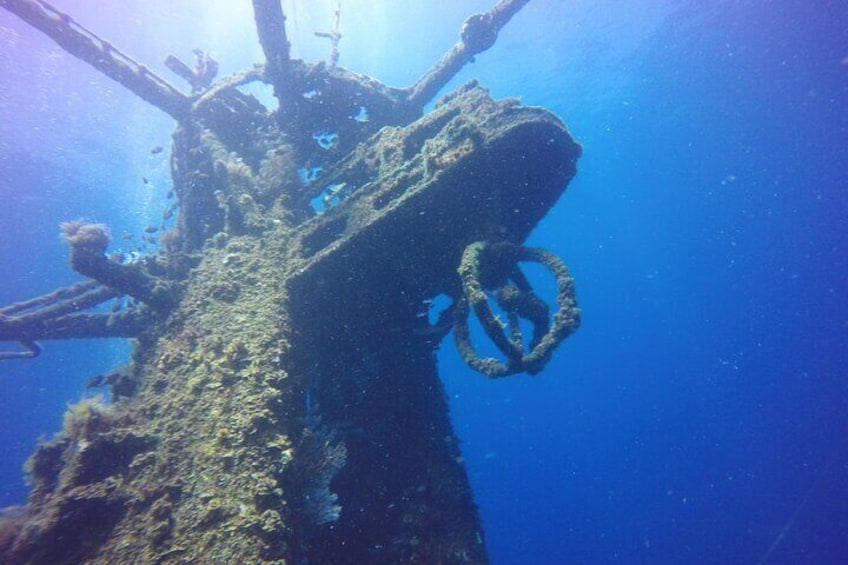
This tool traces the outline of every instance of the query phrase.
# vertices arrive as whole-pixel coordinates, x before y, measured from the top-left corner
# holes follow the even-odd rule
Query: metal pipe
[[[83,27],[68,15],[58,10],[43,0],[0,0],[0,6],[17,16],[33,27],[46,34],[68,53],[92,66],[110,78],[118,82],[135,94],[180,121],[188,116],[191,102],[189,98],[147,68],[116,48],[110,43]]]

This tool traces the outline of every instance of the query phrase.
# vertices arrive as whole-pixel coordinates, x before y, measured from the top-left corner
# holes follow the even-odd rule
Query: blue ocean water
[[[497,45],[462,72],[453,85],[476,77],[495,94],[549,107],[563,117],[585,150],[574,182],[528,242],[561,254],[574,274],[584,321],[542,374],[488,382],[462,365],[450,339],[441,346],[439,362],[493,563],[785,563],[836,564],[848,562],[848,347],[848,193],[848,7],[838,2],[764,1],[531,1],[503,32]],[[115,233],[138,232],[161,216],[168,187],[167,153],[150,155],[150,147],[168,144],[173,122],[80,63],[10,15],[0,10],[0,304],[31,297],[75,280],[58,237],[58,222],[81,217],[108,223]],[[58,430],[64,405],[84,395],[86,378],[126,361],[129,346],[119,341],[48,343],[40,359],[0,363],[0,504],[20,503],[26,494],[20,469],[38,437]],[[186,58],[195,45],[214,53],[225,75],[262,59],[250,20],[249,2],[237,9],[231,2],[125,2],[119,11],[70,0],[55,4],[164,75],[160,62],[171,52]],[[342,1],[341,65],[401,86],[412,82],[452,43],[465,16],[491,7],[489,0],[379,3]],[[311,32],[327,27],[333,2],[285,2],[296,56],[325,59],[328,49]]]

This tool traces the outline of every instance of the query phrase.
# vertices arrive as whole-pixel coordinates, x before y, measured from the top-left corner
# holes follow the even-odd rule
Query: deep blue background
[[[525,103],[547,105],[562,116],[585,148],[577,179],[529,241],[557,252],[567,261],[577,281],[584,322],[541,375],[491,382],[463,367],[450,340],[441,347],[440,362],[494,563],[848,563],[848,348],[848,193],[848,10],[839,2],[568,2],[533,0],[503,33],[498,44],[457,80],[479,77],[499,96],[521,96]],[[0,89],[1,303],[26,298],[72,280],[55,227],[60,220],[83,216],[111,223],[116,231],[137,229],[162,209],[167,172],[144,149],[167,142],[169,123],[148,109],[137,109],[130,128],[115,135],[104,116],[120,121],[124,93],[82,66],[67,62],[67,76],[51,76],[46,42],[3,13],[0,22],[22,37],[13,53],[33,56],[30,65],[0,51],[4,82]],[[40,360],[0,364],[1,503],[19,502],[25,496],[18,471],[36,436],[56,430],[64,403],[79,398],[86,377],[120,362],[126,351],[119,343],[51,344]],[[411,0],[379,13],[343,8],[342,64],[399,85],[412,80],[453,41],[463,16],[490,3],[480,0],[462,6],[438,1],[435,15]],[[74,82],[75,103],[52,92],[50,100],[18,94],[53,81]],[[140,193],[139,174],[161,179],[154,200],[146,193],[116,205],[116,190]],[[90,24],[108,37],[116,12]],[[299,8],[301,37],[309,37],[306,10]],[[146,13],[144,3],[131,3],[130,15]],[[132,52],[144,56],[142,40]]]

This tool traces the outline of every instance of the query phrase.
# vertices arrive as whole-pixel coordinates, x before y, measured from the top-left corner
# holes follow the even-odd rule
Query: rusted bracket
[[[288,94],[290,67],[290,45],[287,38],[285,27],[286,18],[281,6],[280,0],[253,0],[254,16],[260,41],[266,60],[266,75],[274,88],[274,94],[282,105],[284,95]]]
[[[405,103],[410,107],[422,108],[476,55],[490,48],[495,42],[500,30],[530,0],[500,0],[490,11],[469,17],[462,26],[460,40],[442,56],[438,62],[413,85],[399,91],[405,94]],[[253,0],[254,14],[259,37],[266,59],[266,78],[273,85],[275,95],[281,104],[292,88],[293,70],[290,58],[290,48],[285,29],[286,18],[282,10],[279,0]],[[337,43],[341,37],[338,29],[339,7],[335,12],[335,23],[331,32],[316,32],[316,36],[329,38],[332,43],[330,67],[335,68],[338,57]]]
[[[407,98],[413,105],[424,106],[456,75],[463,66],[472,61],[474,56],[490,48],[495,42],[500,29],[530,0],[501,0],[489,12],[473,15],[466,20],[461,29],[461,38],[452,48],[443,55],[439,61],[412,86],[407,89]]]
[[[329,60],[330,67],[334,67],[338,64],[339,55],[338,44],[343,35],[339,32],[340,14],[340,3],[337,3],[334,13],[334,24],[330,31],[318,31],[314,32],[315,36],[323,38],[329,39],[331,43],[331,48]]]
[[[193,49],[194,57],[194,65],[192,69],[185,63],[173,55],[169,55],[165,61],[165,65],[173,72],[188,82],[192,88],[192,93],[197,94],[207,90],[211,85],[217,74],[219,66],[217,61],[206,52],[198,48]]]

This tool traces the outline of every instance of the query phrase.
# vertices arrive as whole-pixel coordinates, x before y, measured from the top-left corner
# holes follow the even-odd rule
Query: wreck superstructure
[[[580,324],[571,278],[558,257],[520,245],[561,194],[574,173],[580,150],[558,118],[546,110],[493,99],[474,82],[441,99],[426,116],[423,107],[472,56],[494,44],[498,31],[527,1],[505,1],[465,22],[460,40],[418,83],[407,89],[393,88],[336,66],[290,59],[280,1],[253,0],[265,64],[205,87],[202,67],[172,66],[196,75],[191,96],[182,93],[41,0],[0,0],[7,8],[177,120],[172,151],[172,173],[178,204],[177,228],[165,235],[161,251],[128,264],[108,255],[109,235],[104,226],[74,222],[63,225],[73,268],[90,280],[35,299],[0,309],[0,340],[20,342],[25,350],[4,352],[5,358],[39,354],[38,340],[101,336],[135,337],[137,342],[131,366],[106,376],[113,402],[85,401],[68,409],[63,430],[36,450],[29,463],[33,489],[26,507],[0,524],[0,561],[13,563],[485,563],[484,541],[436,368],[435,348],[453,327],[464,359],[490,377],[541,370],[555,346]],[[553,316],[517,266],[524,261],[539,262],[553,271],[559,288]],[[471,343],[467,319],[473,311],[504,359],[482,358]],[[238,87],[256,79],[271,84],[280,107],[270,110]],[[136,307],[117,312],[82,311],[120,295],[132,296]],[[453,300],[435,321],[428,318],[428,303],[440,294]],[[522,319],[533,325],[533,336],[522,336]],[[494,314],[488,300],[496,301],[504,321]]]

